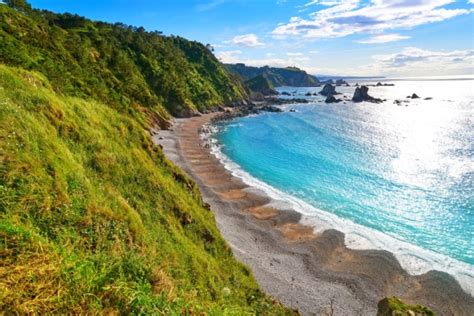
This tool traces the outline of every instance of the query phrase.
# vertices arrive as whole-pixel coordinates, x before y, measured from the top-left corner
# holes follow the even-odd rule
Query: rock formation
[[[346,81],[342,79],[338,79],[337,81],[336,79],[336,86],[340,86],[344,85],[346,86],[350,86]]]
[[[332,95],[328,95],[325,101],[325,103],[337,103],[342,101],[341,99],[337,99]]]
[[[416,99],[421,98],[415,93],[414,92],[411,96],[407,96],[407,98]]]
[[[381,99],[375,98],[369,95],[368,92],[369,88],[366,86],[356,87],[352,100],[354,102],[362,102],[367,101],[365,102],[380,103],[384,101]]]
[[[323,88],[319,93],[324,96],[334,95],[338,94],[334,86],[330,84],[325,84]]]

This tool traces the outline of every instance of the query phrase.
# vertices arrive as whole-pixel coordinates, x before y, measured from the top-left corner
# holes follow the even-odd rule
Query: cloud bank
[[[310,8],[316,6],[320,9],[311,13],[309,20],[298,17],[292,17],[289,22],[278,26],[271,32],[275,37],[280,38],[295,36],[312,39],[331,38],[343,37],[355,34],[364,34],[379,35],[379,42],[376,37],[371,43],[380,43],[381,36],[387,36],[391,34],[381,35],[383,32],[398,29],[410,29],[417,26],[430,23],[438,22],[471,12],[471,10],[463,9],[449,9],[445,7],[454,0],[373,0],[369,2],[358,0],[315,0],[307,3],[305,7]]]

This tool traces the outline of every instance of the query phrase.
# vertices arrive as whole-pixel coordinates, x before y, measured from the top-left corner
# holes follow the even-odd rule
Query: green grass
[[[160,149],[154,146],[143,125],[145,114],[130,115],[97,101],[58,94],[42,74],[0,64],[0,311],[16,313],[74,313],[191,314],[205,312],[210,315],[285,314],[291,313],[267,297],[259,289],[249,269],[237,262],[216,227],[212,213],[204,207],[196,186],[177,168],[167,161]]]
[[[409,316],[413,315],[428,316],[434,316],[435,314],[428,308],[421,305],[414,305],[406,304],[396,297],[389,297],[382,300],[378,303],[378,311],[377,316]]]
[[[54,91],[61,94],[83,98],[93,98],[118,109],[125,113],[134,113],[136,108],[143,107],[152,110],[153,114],[161,120],[169,119],[171,114],[177,116],[188,116],[197,110],[204,111],[235,102],[241,102],[248,96],[242,82],[229,73],[205,45],[176,36],[164,36],[158,32],[147,32],[143,29],[118,23],[113,24],[94,21],[72,14],[58,14],[43,10],[15,10],[0,2],[0,63],[40,72],[48,78]],[[13,2],[24,2],[19,0]]]

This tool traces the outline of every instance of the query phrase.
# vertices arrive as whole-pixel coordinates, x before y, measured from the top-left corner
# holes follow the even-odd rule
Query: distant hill
[[[276,91],[274,86],[270,80],[264,75],[259,75],[245,82],[248,88],[253,92],[260,93],[264,95],[272,95],[277,94],[277,91]]]
[[[314,75],[322,81],[333,80],[335,80],[334,81],[339,79],[350,80],[355,80],[360,79],[358,80],[369,79],[383,79],[386,77],[380,76],[344,76],[330,75],[316,74],[318,75]]]
[[[248,66],[239,62],[238,64],[226,64],[226,67],[232,72],[240,76],[243,80],[247,81],[261,75],[265,76],[272,85],[276,87],[285,86],[306,87],[317,86],[321,85],[319,81],[315,76],[310,75],[303,70],[295,67],[279,68],[266,66],[262,67],[256,67]]]

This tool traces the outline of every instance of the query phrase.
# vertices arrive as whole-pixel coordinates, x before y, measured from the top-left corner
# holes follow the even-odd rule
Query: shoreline
[[[184,170],[198,185],[205,202],[209,203],[216,219],[217,224],[223,236],[230,245],[237,259],[250,267],[258,283],[264,291],[290,308],[298,309],[303,315],[318,314],[328,314],[333,310],[335,315],[376,314],[377,302],[387,296],[398,296],[407,303],[423,304],[441,315],[468,315],[474,308],[474,299],[464,291],[453,277],[444,272],[432,271],[419,275],[409,275],[390,252],[379,250],[356,250],[347,248],[344,242],[344,234],[332,229],[316,234],[312,227],[300,223],[302,215],[293,210],[280,210],[270,206],[271,198],[254,190],[238,178],[232,175],[210,151],[209,146],[203,144],[200,133],[202,126],[216,119],[218,112],[187,119],[177,119],[171,131],[162,130],[152,139],[162,147],[167,157]]]

